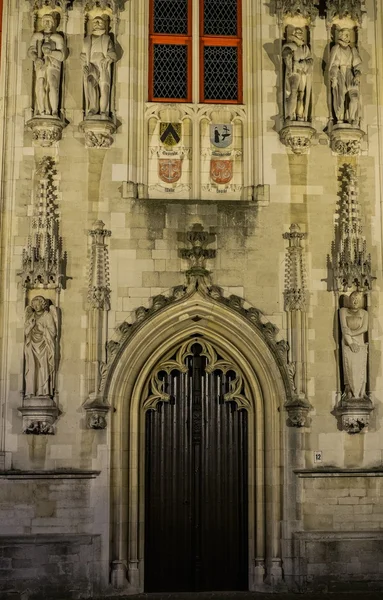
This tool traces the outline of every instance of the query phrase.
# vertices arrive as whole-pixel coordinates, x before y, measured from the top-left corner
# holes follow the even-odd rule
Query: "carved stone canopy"
[[[355,21],[356,23],[361,24],[363,12],[362,9],[363,0],[327,0],[326,4],[326,8],[327,20],[331,22],[337,17],[339,19],[349,18]]]
[[[319,0],[276,0],[276,12],[280,23],[282,23],[284,17],[293,17],[298,16],[307,19],[308,23],[313,23],[318,15],[318,11],[317,7],[319,3]]]
[[[52,9],[52,10],[56,9],[60,9],[64,11],[68,10],[73,5],[73,0],[29,0],[30,4],[31,4],[32,10],[37,11],[46,8]]]

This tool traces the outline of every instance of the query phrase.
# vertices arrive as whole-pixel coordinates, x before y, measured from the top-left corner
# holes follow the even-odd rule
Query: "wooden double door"
[[[237,410],[236,402],[226,402],[224,398],[236,373],[206,372],[206,358],[200,355],[201,347],[195,343],[191,356],[186,359],[187,373],[175,371],[160,374],[165,382],[165,389],[172,399],[168,402],[160,402],[155,410],[149,410],[146,415],[145,530],[145,592],[164,592],[242,590],[248,589],[248,501],[247,410]]]

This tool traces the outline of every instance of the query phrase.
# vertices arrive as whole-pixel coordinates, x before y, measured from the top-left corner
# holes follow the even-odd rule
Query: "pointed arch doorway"
[[[256,591],[272,591],[282,579],[282,545],[281,532],[284,471],[283,466],[286,449],[283,407],[289,397],[288,374],[275,342],[270,340],[270,328],[259,323],[256,309],[247,315],[217,300],[204,291],[197,290],[158,310],[150,313],[119,344],[105,384],[105,395],[112,407],[110,430],[111,468],[111,542],[110,549],[111,581],[113,586],[128,593],[140,593],[147,589],[150,581],[150,558],[149,542],[157,544],[156,556],[163,550],[163,544],[148,538],[150,516],[146,502],[161,476],[156,473],[151,484],[147,474],[147,463],[151,455],[158,456],[152,444],[147,451],[148,427],[147,416],[150,411],[161,415],[160,406],[171,407],[181,395],[170,386],[181,386],[182,373],[194,368],[176,357],[181,348],[193,341],[213,348],[217,359],[207,356],[202,368],[201,382],[206,381],[206,372],[213,374],[208,383],[217,393],[206,394],[210,399],[221,397],[221,410],[231,410],[239,415],[246,415],[247,426],[237,434],[247,438],[247,443],[237,448],[238,460],[247,464],[235,493],[240,494],[243,486],[247,489],[240,511],[247,515],[246,546],[239,542],[243,558],[240,569],[247,574],[234,586]],[[244,528],[236,520],[234,528],[240,539]],[[226,528],[220,520],[217,536]],[[212,432],[207,429],[203,439],[211,438]],[[195,568],[190,580],[195,587]],[[222,388],[223,374],[228,387]],[[210,405],[203,410],[213,410]],[[215,419],[210,419],[211,428]],[[168,456],[177,456],[169,451]],[[229,582],[224,587],[235,585]]]
[[[248,590],[248,471],[247,400],[242,394],[243,380],[230,363],[215,352],[213,346],[201,338],[195,337],[181,345],[179,349],[160,363],[151,379],[151,389],[155,392],[146,403],[145,484],[145,592],[163,592]]]

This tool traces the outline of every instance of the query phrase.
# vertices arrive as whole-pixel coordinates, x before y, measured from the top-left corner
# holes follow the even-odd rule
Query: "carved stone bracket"
[[[62,131],[66,124],[60,118],[45,116],[37,116],[27,121],[26,125],[33,132],[33,138],[36,144],[45,147],[50,147],[62,139]]]
[[[370,415],[374,407],[370,398],[366,397],[362,399],[355,399],[349,400],[342,398],[335,410],[335,412],[340,422],[341,429],[350,434],[360,433],[364,429],[368,427]]]
[[[285,404],[285,408],[288,414],[288,425],[299,428],[307,425],[308,415],[312,407],[308,400],[304,397],[295,396],[291,401]]]
[[[300,122],[301,123],[288,125],[282,128],[280,132],[280,139],[283,144],[292,150],[294,154],[306,154],[309,150],[312,144],[312,139],[316,132],[316,131],[309,123],[305,124]]]
[[[87,416],[87,428],[90,429],[101,430],[107,428],[107,422],[106,417],[110,409],[110,405],[105,403],[101,395],[101,397],[96,394],[91,394],[89,399],[84,406]]]
[[[326,5],[326,17],[328,22],[332,22],[335,18],[342,19],[348,18],[353,20],[360,25],[362,21],[363,9],[362,11],[363,0],[327,0]]]
[[[53,425],[57,418],[59,413],[55,400],[48,396],[27,396],[23,398],[23,404],[18,409],[22,416],[23,420],[23,433],[37,435],[50,435],[54,434],[54,429]]]
[[[113,137],[112,137],[116,130],[116,124],[110,119],[104,119],[88,118],[81,122],[78,129],[85,134],[85,144],[87,148],[109,148],[113,143]]]
[[[345,125],[339,124],[341,125],[336,125],[330,129],[329,133],[330,141],[330,146],[333,152],[339,155],[350,156],[361,154],[361,144],[362,140],[365,135],[365,132],[358,128],[352,127],[348,127]]]
[[[284,17],[302,17],[308,20],[309,23],[313,23],[318,15],[318,11],[317,7],[320,2],[317,0],[276,0],[276,13],[278,18],[278,22],[282,24]]]

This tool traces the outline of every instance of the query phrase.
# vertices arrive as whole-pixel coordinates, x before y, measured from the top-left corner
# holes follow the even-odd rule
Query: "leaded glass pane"
[[[154,0],[154,33],[159,34],[188,34],[188,0]]]
[[[187,99],[187,84],[188,76],[187,69],[188,47],[184,45],[154,44],[154,69],[153,98],[162,98]]]
[[[204,0],[204,35],[231,36],[237,36],[237,0]]]
[[[238,48],[234,46],[204,46],[204,96],[205,100],[238,100]]]

